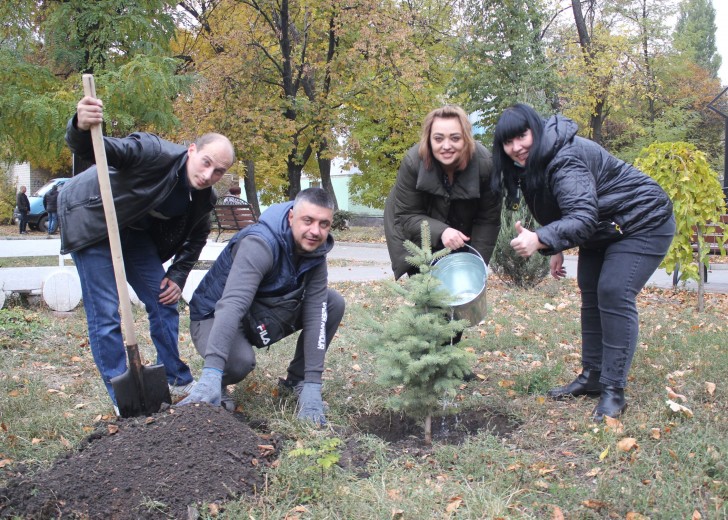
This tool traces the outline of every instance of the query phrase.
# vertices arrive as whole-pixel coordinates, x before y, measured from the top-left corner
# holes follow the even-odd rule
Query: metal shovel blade
[[[138,375],[133,369],[128,369],[122,374],[111,379],[111,383],[115,394],[120,415],[125,418],[157,413],[163,403],[172,404],[164,366],[160,365],[141,366]],[[138,376],[141,380],[137,380]]]

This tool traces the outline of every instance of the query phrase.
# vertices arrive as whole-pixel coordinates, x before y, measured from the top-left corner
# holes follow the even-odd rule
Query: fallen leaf
[[[702,518],[702,516],[700,512],[696,510],[695,509],[692,515],[691,520],[701,520]]]
[[[401,491],[397,489],[389,489],[391,490],[387,490],[387,494],[391,499],[395,500],[399,499],[401,495]]]
[[[623,433],[624,427],[620,420],[615,418],[604,415],[605,429],[607,431],[612,431],[617,434]]]
[[[515,381],[511,380],[500,380],[497,385],[503,388],[510,388],[514,386],[515,385]]]
[[[597,475],[601,472],[601,469],[597,467],[594,468],[585,474],[585,475],[589,477],[593,477]]]
[[[113,424],[109,424],[108,426],[107,424],[107,430],[110,435],[114,435],[115,434],[119,431],[119,427],[117,425]]]
[[[564,516],[562,511],[558,506],[554,506],[554,512],[553,510],[552,520],[564,520]]]
[[[391,514],[391,520],[400,520],[404,518],[404,510],[398,509],[392,509]]]
[[[643,515],[639,513],[631,511],[627,513],[626,518],[625,520],[647,520],[648,517],[646,517]]]
[[[71,359],[72,362],[80,362],[84,360],[81,357],[77,356],[72,356]]]
[[[10,397],[18,397],[19,395],[19,394],[18,390],[13,390],[8,393],[9,398]]]
[[[446,507],[446,512],[451,513],[455,511],[459,508],[463,501],[463,499],[462,498],[458,496],[454,496],[449,499],[449,503]]]
[[[651,438],[658,440],[661,438],[661,430],[658,428],[651,428]]]
[[[219,507],[218,505],[214,503],[210,503],[209,505],[208,503],[208,509],[210,516],[215,517],[217,517],[219,513]]]
[[[358,372],[361,371],[361,366],[357,364],[352,365],[351,369]]]
[[[692,418],[694,414],[690,409],[671,400],[667,400],[666,403],[670,411],[671,412],[676,415],[682,415],[689,418]]]
[[[0,461],[0,468],[2,468],[8,465],[13,463],[13,459],[3,459],[1,460]]]
[[[603,460],[608,456],[609,452],[609,447],[606,448],[606,449],[601,452],[599,456],[599,460]]]
[[[554,305],[547,303],[543,305],[546,310],[552,311],[556,309],[556,308]]]
[[[487,376],[483,374],[478,373],[477,375],[476,373],[476,377],[481,380],[486,380]]]
[[[716,384],[711,382],[705,382],[704,384],[706,392],[711,396],[713,396],[715,392],[716,388]]]
[[[637,443],[636,439],[631,437],[626,437],[621,440],[617,443],[617,447],[620,451],[627,452],[633,449],[639,449],[639,445]]]
[[[674,400],[678,400],[678,399],[683,402],[687,402],[687,399],[683,394],[678,394],[672,390],[673,389],[667,386],[665,388],[667,392],[668,396],[669,399]]]
[[[84,403],[77,403],[74,408],[77,409],[81,409],[86,407],[86,404]]]
[[[32,438],[31,443],[32,445],[36,445],[41,443],[44,440],[40,438]]]
[[[589,499],[582,502],[582,506],[583,505],[588,508],[591,509],[599,510],[607,507],[607,506],[606,502]]]
[[[61,435],[59,439],[60,443],[66,448],[71,450],[72,446],[71,442]]]

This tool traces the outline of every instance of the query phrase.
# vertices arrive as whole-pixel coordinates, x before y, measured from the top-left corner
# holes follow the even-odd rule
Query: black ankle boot
[[[605,385],[602,391],[600,399],[591,416],[595,422],[601,422],[605,416],[616,418],[621,415],[627,406],[623,388],[619,388],[611,385]]]
[[[551,389],[547,393],[548,397],[558,400],[566,398],[576,397],[584,395],[591,396],[597,396],[601,394],[603,385],[599,381],[601,372],[597,370],[583,369],[582,373],[573,381],[567,385]]]

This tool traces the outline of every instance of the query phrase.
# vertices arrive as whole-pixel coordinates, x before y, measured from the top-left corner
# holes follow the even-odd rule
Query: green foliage
[[[307,467],[306,470],[320,470],[321,477],[320,481],[321,489],[317,490],[312,490],[313,499],[320,495],[323,488],[324,477],[327,471],[331,470],[333,466],[339,462],[341,454],[338,448],[342,443],[341,439],[335,437],[333,438],[315,440],[313,446],[309,447],[299,447],[292,450],[288,453],[288,457],[297,458],[303,458],[307,460],[314,460],[314,464]]]
[[[55,173],[70,170],[70,154],[63,139],[66,124],[82,94],[80,74],[91,72],[96,76],[97,94],[105,101],[106,135],[124,135],[133,130],[163,131],[171,129],[178,122],[172,115],[172,102],[192,79],[176,76],[179,60],[170,58],[169,43],[174,33],[174,25],[169,9],[172,4],[162,0],[144,0],[136,2],[117,0],[50,2],[33,2],[29,0],[14,0],[2,4],[0,12],[7,23],[0,27],[0,85],[0,141],[3,145],[2,159],[12,162],[31,161],[35,167],[47,168]]]
[[[455,91],[467,95],[469,101],[465,104],[468,110],[478,113],[480,126],[488,132],[495,124],[502,110],[516,102],[531,103],[539,112],[548,113],[557,88],[553,60],[546,60],[543,32],[548,21],[542,0],[528,0],[521,2],[484,2],[480,0],[466,0],[461,3],[463,10],[459,38],[456,42],[457,64],[455,78],[450,87]]]
[[[549,258],[538,253],[526,258],[519,256],[510,245],[511,240],[516,237],[515,223],[520,220],[524,228],[533,230],[537,225],[525,204],[520,204],[516,210],[503,206],[501,217],[501,228],[490,264],[492,271],[508,284],[523,288],[531,288],[539,284],[549,274]]]
[[[681,271],[680,280],[699,280],[700,265],[708,265],[708,247],[703,243],[699,244],[699,249],[694,260],[691,242],[694,226],[698,228],[700,236],[715,230],[706,223],[719,221],[720,215],[726,213],[726,208],[722,189],[717,175],[710,167],[704,154],[693,145],[682,142],[653,144],[642,152],[635,162],[635,166],[655,179],[667,193],[673,203],[677,227],[675,237],[668,253],[661,265],[671,274],[679,264]]]
[[[349,222],[353,217],[353,213],[348,211],[342,210],[337,210],[334,214],[331,228],[332,230],[343,231],[349,229]]]
[[[7,175],[7,173],[0,162],[0,223],[5,224],[9,224],[12,217],[13,211],[16,204],[16,189]]]
[[[674,45],[676,49],[685,54],[693,61],[711,73],[712,77],[716,77],[720,68],[722,60],[716,46],[716,13],[711,0],[682,0],[680,4],[679,15],[675,28],[674,37]]]
[[[446,249],[433,254],[430,245],[430,234],[427,222],[423,221],[421,230],[422,246],[418,247],[410,241],[405,241],[405,246],[412,256],[407,258],[408,262],[418,267],[420,272],[406,279],[402,286],[392,283],[391,287],[405,299],[406,304],[399,306],[384,324],[372,323],[375,332],[367,343],[368,348],[375,353],[377,360],[377,381],[382,387],[399,389],[388,399],[388,404],[393,410],[402,411],[413,417],[426,418],[439,408],[441,399],[454,396],[464,374],[469,373],[473,355],[465,351],[461,344],[451,344],[452,338],[466,327],[468,322],[464,320],[452,321],[448,319],[450,295],[442,287],[442,283],[432,275],[431,266],[434,260],[451,252]]]

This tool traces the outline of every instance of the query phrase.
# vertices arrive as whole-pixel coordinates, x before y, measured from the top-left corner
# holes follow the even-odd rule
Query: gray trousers
[[[222,381],[223,385],[232,385],[242,380],[255,368],[256,362],[255,349],[243,332],[239,324],[229,324],[236,327],[235,338],[224,368]],[[327,349],[335,334],[343,317],[345,306],[344,298],[336,291],[328,288],[326,331],[326,345]],[[199,354],[204,358],[207,348],[209,335],[215,322],[215,318],[198,321],[191,321],[190,326],[191,337]],[[287,379],[297,382],[304,380],[305,361],[304,338],[305,330],[298,337],[294,356],[289,365]],[[318,330],[309,332],[318,336]],[[323,366],[314,368],[320,368],[323,372]]]
[[[582,337],[582,365],[584,369],[601,370],[600,383],[625,388],[628,374],[637,345],[639,326],[636,297],[659,265],[670,247],[675,231],[675,220],[672,218],[659,227],[644,233],[627,237],[602,249],[579,248],[577,277],[582,299],[581,315]]]

